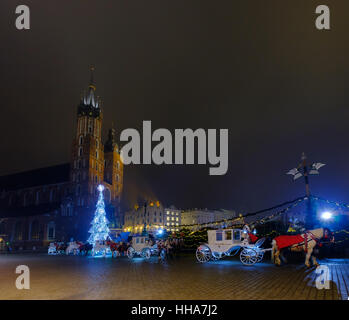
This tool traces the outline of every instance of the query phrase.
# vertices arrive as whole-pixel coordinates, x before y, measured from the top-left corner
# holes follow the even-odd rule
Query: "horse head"
[[[329,241],[333,243],[334,243],[335,239],[334,237],[334,233],[332,232],[331,231],[329,228],[324,228],[323,234],[323,238],[327,241]]]

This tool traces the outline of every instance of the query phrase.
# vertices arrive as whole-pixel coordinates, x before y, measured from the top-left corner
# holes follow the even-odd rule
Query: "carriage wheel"
[[[150,249],[148,248],[144,248],[141,253],[141,256],[146,259],[149,259],[151,255]]]
[[[258,255],[257,252],[253,249],[247,248],[245,248],[241,251],[240,256],[240,261],[245,265],[252,265],[256,263],[258,258],[257,259]]]
[[[196,251],[196,257],[199,262],[202,263],[208,262],[212,257],[212,253],[210,248],[206,245],[202,245],[198,247]]]
[[[212,261],[216,261],[220,259],[221,257],[215,253],[212,253],[211,261],[212,259]]]
[[[127,250],[127,254],[128,258],[132,259],[133,258],[135,253],[135,249],[133,247],[129,247]]]
[[[258,251],[257,254],[257,263],[262,261],[264,256],[264,252],[262,251]]]

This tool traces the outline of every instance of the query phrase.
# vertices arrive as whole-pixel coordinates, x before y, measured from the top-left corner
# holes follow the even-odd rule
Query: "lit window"
[[[170,219],[170,217],[167,217],[167,221],[171,220]]]
[[[170,223],[167,223],[167,226],[170,226]]]
[[[167,211],[167,215],[171,214],[169,213],[171,212]]]
[[[179,221],[178,217],[176,217],[176,221]]]

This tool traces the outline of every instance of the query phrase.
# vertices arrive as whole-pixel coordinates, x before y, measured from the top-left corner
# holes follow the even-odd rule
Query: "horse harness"
[[[318,246],[319,245],[321,248],[322,244],[319,239],[315,237],[313,233],[309,231],[306,231],[304,234],[304,243],[300,243],[294,246],[295,247],[300,247],[304,245],[305,247],[304,251],[307,253],[308,251],[308,244],[309,240],[314,240]]]
[[[313,233],[310,231],[306,231],[304,235],[304,240],[305,250],[304,250],[307,254],[308,250],[308,237],[309,235],[311,239],[309,240],[314,240],[319,247],[323,246],[322,245],[322,244],[319,239],[315,237]]]

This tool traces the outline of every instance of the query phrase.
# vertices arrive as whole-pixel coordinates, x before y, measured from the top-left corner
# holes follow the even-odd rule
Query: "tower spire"
[[[90,68],[90,81],[89,88],[93,88],[91,89],[96,90],[96,87],[94,81],[94,73],[95,69],[94,65],[91,65]]]

